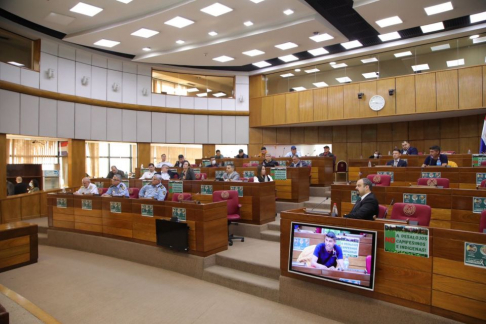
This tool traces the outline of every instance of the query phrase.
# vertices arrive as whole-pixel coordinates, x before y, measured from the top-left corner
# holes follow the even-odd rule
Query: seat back
[[[106,193],[108,189],[109,188],[98,188],[98,191],[100,195],[102,195]]]
[[[249,167],[252,165],[249,163],[243,163],[242,166],[245,167]]]
[[[226,201],[227,203],[227,214],[230,215],[234,215],[239,213],[239,207],[238,192],[235,190],[218,190],[213,192],[213,196],[212,197],[214,202]]]
[[[179,201],[191,201],[192,199],[192,194],[190,193],[174,193],[172,196],[172,201],[176,202]]]
[[[205,173],[199,173],[195,174],[196,181],[197,180],[203,180],[207,179],[207,174]]]
[[[372,256],[371,255],[367,255],[366,260],[366,269],[369,274],[371,271],[372,260]]]
[[[486,230],[486,210],[485,210],[481,212],[480,224],[479,229],[479,230],[482,234],[485,228]]]
[[[486,161],[482,161],[480,165],[482,166],[486,166]]]
[[[392,211],[391,219],[397,219],[404,220],[408,219],[410,220],[417,221],[419,226],[429,226],[431,215],[431,207],[427,205],[414,204],[404,203],[394,203]]]
[[[129,188],[129,198],[136,199],[140,198],[139,197],[139,193],[140,189],[138,188]]]
[[[347,162],[342,160],[338,162],[336,166],[336,172],[346,172],[348,171]]]
[[[441,186],[444,188],[449,188],[449,179],[445,178],[419,178],[417,182],[418,185],[423,185],[436,187],[437,186]]]
[[[389,175],[385,175],[371,174],[366,177],[376,186],[390,186],[391,180],[391,176]]]
[[[386,206],[380,205],[379,206],[379,213],[377,217],[382,219],[386,218],[388,210]]]
[[[441,153],[451,155],[451,154],[455,154],[455,151],[441,151]]]
[[[483,179],[480,185],[480,187],[484,188],[485,186],[486,188],[486,178],[484,181]]]

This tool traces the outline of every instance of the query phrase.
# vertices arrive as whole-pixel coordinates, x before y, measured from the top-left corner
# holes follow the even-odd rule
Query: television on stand
[[[189,232],[189,227],[187,223],[181,222],[171,221],[156,219],[156,241],[157,245],[171,249],[176,251],[180,251],[189,252],[188,238]]]

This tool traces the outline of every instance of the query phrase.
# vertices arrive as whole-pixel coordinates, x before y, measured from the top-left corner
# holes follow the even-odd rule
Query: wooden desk
[[[106,236],[121,239],[126,239],[146,244],[155,245],[156,239],[155,219],[170,219],[172,215],[172,208],[186,208],[186,222],[190,228],[189,235],[189,253],[200,256],[207,256],[227,249],[227,209],[226,202],[209,203],[201,204],[173,202],[169,201],[161,202],[149,199],[133,199],[110,197],[69,195],[70,194],[50,194],[48,199],[49,209],[49,227]],[[154,217],[141,216],[141,204],[153,205]],[[120,212],[112,212],[110,203],[121,203]],[[66,207],[62,208],[57,206],[57,199],[66,199]],[[83,209],[83,200],[90,201],[91,210]]]
[[[38,259],[38,225],[22,222],[12,222],[14,223],[0,224],[0,272],[6,271],[26,265],[36,263]]]
[[[482,234],[449,229],[429,228],[429,258],[384,252],[384,230],[383,223],[334,217],[308,215],[301,209],[281,212],[281,246],[280,253],[281,275],[288,277],[369,297],[468,323],[477,323],[486,321],[486,301],[484,293],[486,286],[486,277],[483,269],[464,265],[464,242],[472,242],[480,244],[486,244],[486,235]],[[291,225],[292,220],[310,224],[336,226],[377,231],[378,235],[376,266],[375,287],[374,291],[368,291],[299,275],[288,271]]]

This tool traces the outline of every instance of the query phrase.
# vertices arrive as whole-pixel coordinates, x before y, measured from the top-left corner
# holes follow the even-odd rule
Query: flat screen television
[[[156,219],[156,233],[157,245],[169,248],[178,251],[189,251],[188,240],[189,226],[185,223]]]
[[[368,290],[374,290],[377,237],[377,232],[352,228],[338,227],[320,225],[297,222],[292,222],[288,271],[296,274]]]

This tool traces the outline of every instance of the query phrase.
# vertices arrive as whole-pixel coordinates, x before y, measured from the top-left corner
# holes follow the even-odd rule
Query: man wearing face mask
[[[211,164],[207,167],[217,167],[221,166],[217,163],[217,161],[215,157],[211,157]]]
[[[379,152],[380,151],[375,151],[374,154],[369,157],[371,159],[379,159],[381,155]]]

